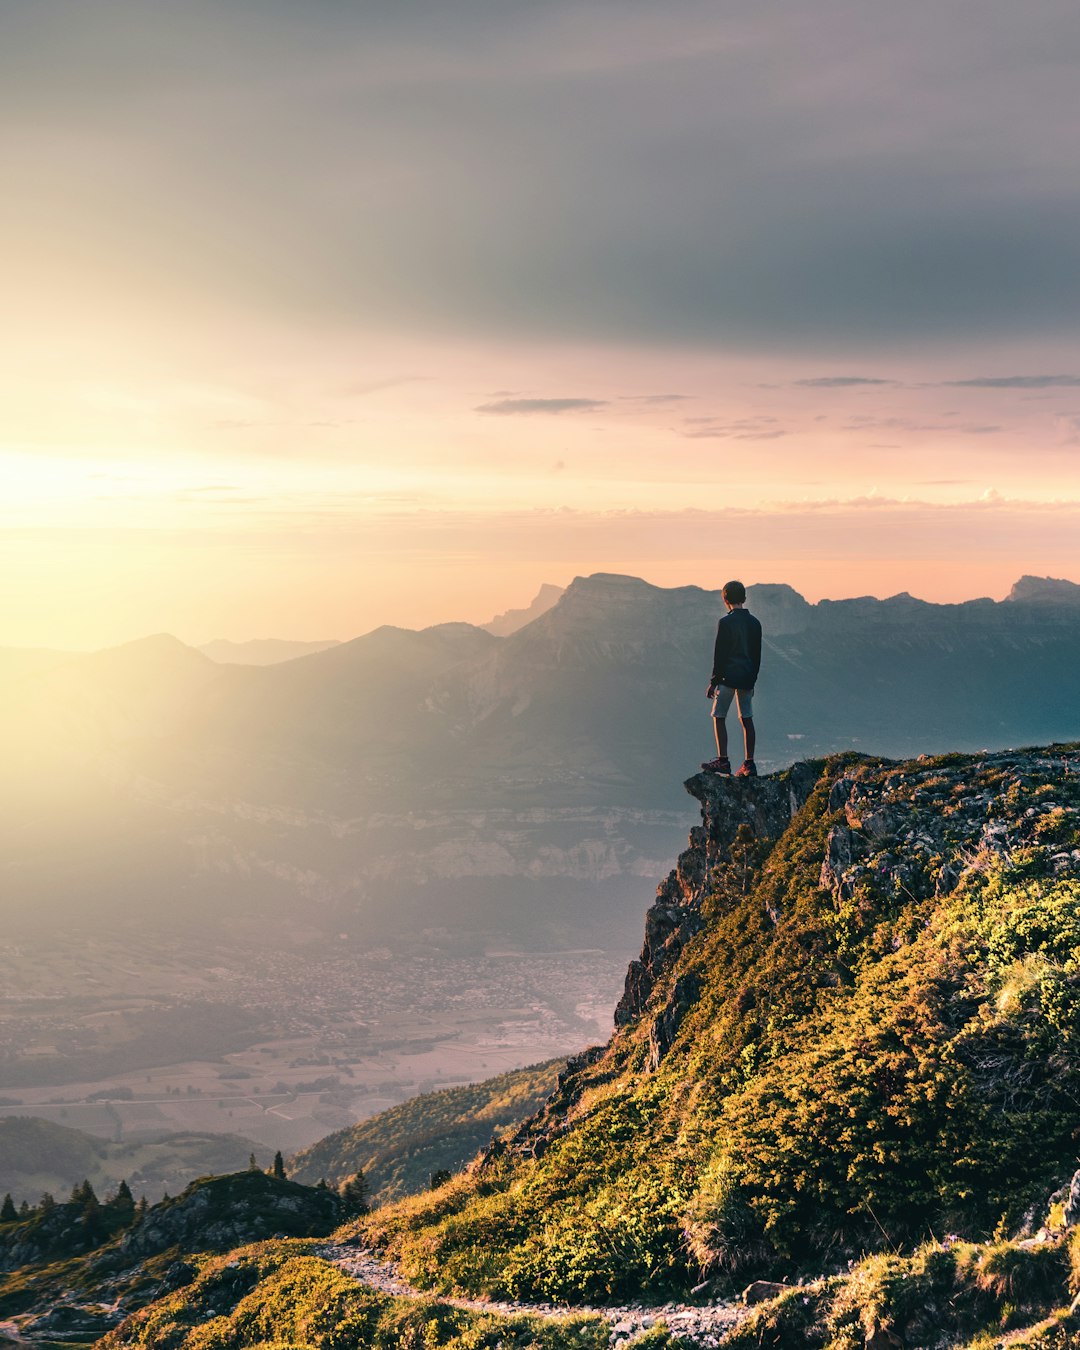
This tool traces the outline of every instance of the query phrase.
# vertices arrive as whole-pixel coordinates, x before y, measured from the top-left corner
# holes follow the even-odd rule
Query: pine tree
[[[39,1203],[39,1207],[42,1214],[47,1214],[52,1212],[56,1207],[56,1201],[53,1195],[49,1192],[44,1192],[41,1197]]]
[[[135,1201],[126,1179],[121,1179],[116,1192],[107,1202],[109,1208],[128,1218],[133,1215],[135,1207]]]
[[[275,1153],[272,1166],[272,1174],[276,1179],[286,1179],[283,1157],[280,1150]]]
[[[0,1206],[0,1222],[11,1222],[16,1220],[18,1216],[17,1211],[10,1193],[6,1193]]]
[[[18,1216],[20,1220],[24,1220],[30,1217],[31,1213],[31,1208],[28,1202],[24,1198],[19,1207]]]
[[[100,1203],[89,1180],[85,1178],[82,1183],[74,1187],[71,1194],[70,1203],[80,1206],[85,1211],[88,1206],[100,1207]]]
[[[249,1154],[249,1158],[248,1171],[260,1171],[254,1151]]]
[[[102,1207],[88,1180],[84,1187],[84,1198],[82,1202],[81,1222],[84,1228],[92,1237],[96,1237],[101,1229]]]
[[[369,1186],[362,1170],[359,1170],[342,1182],[339,1188],[339,1195],[348,1214],[355,1215],[366,1214],[370,1211],[369,1194]]]

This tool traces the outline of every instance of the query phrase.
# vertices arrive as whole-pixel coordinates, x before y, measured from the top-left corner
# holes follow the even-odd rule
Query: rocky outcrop
[[[154,1207],[120,1239],[120,1251],[125,1258],[139,1260],[176,1246],[188,1250],[222,1250],[277,1234],[295,1237],[320,1236],[329,1232],[343,1217],[341,1201],[335,1192],[301,1185],[255,1171],[237,1173],[196,1182],[177,1199]]]
[[[918,900],[950,893],[973,871],[984,871],[996,860],[1009,860],[1032,846],[1060,843],[1049,859],[1053,873],[1075,869],[1080,862],[1080,811],[1064,791],[1057,797],[1050,785],[1080,776],[1080,753],[1065,746],[1033,751],[1007,751],[975,757],[923,757],[868,780],[856,765],[837,779],[830,790],[829,811],[842,815],[828,833],[819,884],[842,905],[858,894],[884,902],[888,893]]]
[[[823,769],[820,762],[804,762],[780,773],[757,779],[742,779],[702,772],[686,780],[686,790],[702,804],[702,824],[691,829],[687,850],[681,854],[673,870],[658,888],[656,900],[646,914],[645,937],[641,955],[629,965],[624,992],[615,1012],[615,1027],[625,1027],[641,1016],[659,979],[672,968],[688,941],[705,925],[702,904],[710,888],[712,869],[729,860],[731,847],[741,830],[748,828],[756,840],[777,840],[809,796]],[[678,1014],[664,1010],[665,1026]],[[657,1046],[665,1039],[666,1030],[657,1031]]]
[[[1080,1223],[1080,1171],[1076,1171],[1073,1176],[1065,1194],[1064,1215],[1063,1214],[1065,1225],[1072,1226]]]
[[[699,996],[701,988],[700,978],[694,971],[684,973],[677,978],[665,1004],[655,1015],[649,1027],[649,1048],[648,1067],[654,1071],[671,1047],[684,1018]]]

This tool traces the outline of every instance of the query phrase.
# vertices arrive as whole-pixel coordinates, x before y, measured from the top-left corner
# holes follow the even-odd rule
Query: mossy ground
[[[139,1313],[100,1342],[102,1350],[119,1350],[123,1347],[151,1347],[156,1350],[286,1350],[437,1350],[523,1350],[530,1346],[540,1350],[602,1350],[607,1344],[607,1326],[600,1318],[579,1316],[553,1320],[530,1316],[510,1317],[467,1311],[434,1300],[391,1297],[365,1287],[316,1254],[317,1243],[301,1241],[268,1242],[204,1261],[194,1282]]]

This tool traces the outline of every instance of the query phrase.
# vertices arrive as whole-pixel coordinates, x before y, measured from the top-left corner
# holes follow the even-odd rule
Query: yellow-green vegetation
[[[597,1317],[574,1316],[556,1319],[471,1312],[429,1299],[391,1297],[363,1286],[317,1255],[317,1243],[300,1241],[273,1241],[234,1251],[226,1257],[204,1258],[193,1282],[133,1316],[99,1343],[104,1350],[146,1346],[158,1350],[281,1350],[289,1346],[301,1350],[417,1350],[499,1350],[565,1350],[604,1350],[607,1344],[607,1325]]]
[[[432,1176],[445,1169],[454,1173],[490,1142],[493,1134],[519,1122],[537,1111],[554,1089],[565,1060],[554,1060],[499,1075],[480,1083],[423,1094],[352,1127],[330,1135],[295,1156],[289,1163],[289,1176],[312,1185],[322,1178],[334,1186],[361,1170],[371,1189],[371,1202],[379,1204],[427,1189]]]
[[[1080,809],[1080,758],[1074,746],[1049,750],[921,760],[902,765],[834,760],[786,832],[767,849],[751,831],[705,862],[712,880],[699,901],[709,921],[660,978],[644,1016],[615,1037],[602,1058],[577,1070],[555,1108],[440,1191],[378,1211],[356,1227],[425,1288],[576,1300],[669,1297],[710,1276],[817,1274],[872,1252],[899,1252],[948,1232],[974,1242],[1014,1228],[1076,1169],[1080,1087],[1080,853],[1073,855]],[[680,978],[698,991],[657,1065],[655,1026]],[[704,788],[707,836],[736,793],[759,790],[719,781]]]
[[[1044,1242],[926,1243],[909,1255],[879,1254],[861,1261],[848,1276],[832,1276],[795,1288],[756,1310],[722,1342],[726,1350],[863,1350],[869,1345],[976,1350],[998,1350],[1006,1334],[1009,1346],[1076,1347],[1080,1321],[1068,1313],[1072,1292],[1068,1250],[1060,1236]]]

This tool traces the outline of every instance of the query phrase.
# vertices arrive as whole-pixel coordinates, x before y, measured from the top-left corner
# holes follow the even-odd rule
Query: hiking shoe
[[[735,776],[740,777],[757,777],[758,773],[754,760],[746,759],[736,772]]]
[[[729,758],[725,757],[718,757],[701,764],[701,770],[708,772],[712,772],[725,775],[730,775],[732,771]]]

